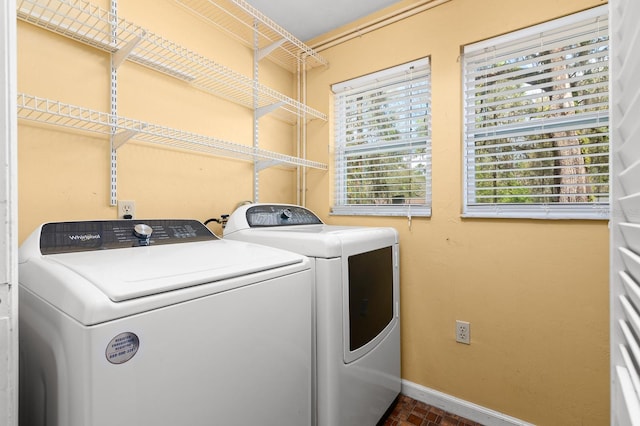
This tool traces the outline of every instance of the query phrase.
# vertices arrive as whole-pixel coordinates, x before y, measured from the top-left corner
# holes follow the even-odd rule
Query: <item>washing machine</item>
[[[125,426],[308,425],[312,423],[312,273],[309,259],[287,251],[242,242],[218,239],[201,222],[190,220],[118,220],[46,223],[38,228],[19,248],[20,406],[20,424],[31,426]]]
[[[400,366],[399,273],[399,247],[397,230],[390,228],[333,226],[324,224],[313,212],[301,206],[277,204],[248,204],[238,208],[231,214],[224,230],[224,240],[241,240],[289,250],[309,257],[312,262],[315,279],[315,327],[316,331],[315,384],[317,424],[321,426],[373,426],[378,422],[397,397],[401,389]]]

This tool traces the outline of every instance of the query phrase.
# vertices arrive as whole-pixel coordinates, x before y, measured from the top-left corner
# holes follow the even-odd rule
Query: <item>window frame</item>
[[[470,199],[475,193],[476,184],[475,139],[469,135],[469,126],[473,124],[468,116],[475,117],[476,111],[468,115],[468,109],[476,109],[473,105],[476,97],[467,97],[468,83],[467,57],[476,55],[480,52],[503,48],[515,43],[520,43],[529,38],[568,30],[571,26],[584,21],[597,19],[603,15],[608,15],[608,4],[594,8],[479,42],[463,46],[462,53],[462,97],[463,107],[462,116],[463,136],[462,140],[463,146],[462,166],[463,170],[463,208],[462,217],[477,218],[521,218],[544,219],[596,219],[605,220],[609,218],[610,204],[611,181],[605,202],[598,201],[587,203],[561,203],[557,202],[543,203],[473,203]],[[609,116],[610,112],[610,89],[606,94],[608,99],[605,124],[598,127],[608,127],[608,159],[606,164],[611,165]],[[610,39],[607,43],[608,60],[607,65],[610,69]],[[527,52],[531,54],[544,52],[548,47],[542,46],[538,50]],[[499,129],[494,133],[500,133],[502,129],[496,125],[492,130]],[[521,57],[525,52],[519,52],[513,58]],[[567,123],[571,118],[563,118],[562,122]],[[601,123],[598,116],[596,124]],[[534,125],[524,126],[531,129]],[[603,22],[603,28],[608,23]]]
[[[332,85],[331,89],[334,95],[334,118],[335,122],[334,133],[334,190],[330,215],[394,216],[422,216],[427,217],[431,215],[431,126],[431,67],[430,58],[427,57],[378,71],[343,82]],[[378,83],[384,87],[385,82],[394,81],[394,84],[402,84],[398,80],[400,75],[406,76],[405,82],[410,82],[412,69],[419,69],[422,74],[419,78],[426,78],[426,122],[427,130],[424,143],[425,173],[425,195],[423,204],[406,203],[398,204],[347,204],[346,168],[344,156],[346,147],[346,116],[340,115],[342,108],[339,104],[350,91],[356,91],[363,88],[369,88]],[[411,133],[417,135],[421,132],[417,130]],[[373,147],[370,152],[376,152]],[[413,122],[410,118],[408,122]]]

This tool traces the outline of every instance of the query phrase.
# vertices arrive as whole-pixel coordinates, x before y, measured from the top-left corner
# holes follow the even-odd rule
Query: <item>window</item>
[[[465,169],[465,217],[514,217],[607,219],[609,210],[609,100],[608,96],[609,50],[607,6],[603,6],[500,37],[464,47],[463,66]]]
[[[389,215],[431,215],[431,130],[430,67],[428,59],[423,59],[334,85],[332,89],[335,95],[335,194],[332,212],[336,214]]]

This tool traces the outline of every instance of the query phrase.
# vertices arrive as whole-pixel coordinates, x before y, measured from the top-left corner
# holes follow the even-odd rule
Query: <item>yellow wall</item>
[[[519,0],[453,0],[435,8],[321,52],[330,62],[329,68],[313,70],[309,73],[308,103],[321,111],[331,111],[331,84],[427,56],[432,60],[433,214],[431,218],[373,218],[330,216],[332,173],[308,172],[308,205],[332,224],[395,226],[401,234],[402,376],[407,380],[539,425],[608,425],[609,407],[608,359],[608,229],[605,221],[574,221],[462,219],[461,65],[459,61],[461,46],[607,2],[596,0],[541,0],[534,2]],[[309,127],[309,154],[314,160],[330,162],[332,123],[312,122]],[[471,321],[471,346],[455,343],[454,326],[456,319]]]
[[[433,96],[433,217],[413,219],[411,225],[403,218],[354,218],[330,216],[331,172],[308,171],[307,204],[331,223],[394,226],[401,232],[401,262],[403,378],[516,417],[542,425],[608,424],[608,232],[606,222],[566,221],[484,220],[461,219],[461,155],[460,46],[603,3],[599,0],[539,0],[534,3],[521,0],[456,0],[322,52],[331,65],[309,73],[309,105],[327,113],[331,112],[331,84],[425,56],[431,56]],[[19,222],[20,242],[41,222],[60,220],[116,218],[116,208],[109,206],[109,147],[107,138],[21,121],[19,127]],[[252,164],[130,142],[118,151],[118,198],[136,200],[138,217],[192,217],[200,220],[230,212],[238,202],[252,198]],[[119,113],[124,116],[251,145],[251,111],[191,88],[181,82],[128,62],[119,69]],[[109,108],[109,56],[19,21],[18,28],[18,91],[107,112]],[[247,75],[251,75],[251,52],[166,0],[119,0],[120,16]],[[261,201],[295,202],[295,173],[276,167],[261,173]],[[292,126],[265,117],[261,121],[261,147],[292,154],[294,143]],[[330,163],[331,124],[315,120],[309,124],[309,159]],[[266,63],[260,70],[266,82],[285,93],[293,87],[292,75]],[[454,343],[454,320],[471,321],[472,344],[468,346]]]
[[[107,137],[19,120],[19,237],[22,242],[40,223],[59,220],[116,219],[117,209],[110,206],[110,149]],[[132,141],[118,149],[118,199],[135,200],[138,218],[182,217],[203,220],[231,212],[238,202],[253,199],[253,163],[166,148]],[[186,83],[130,62],[124,62],[118,70],[118,115],[150,123],[248,145],[252,144],[253,114],[251,110],[190,87]],[[110,112],[110,63],[108,54],[18,20],[18,91],[103,112]],[[131,22],[251,78],[253,69],[252,50],[192,15],[171,1],[143,0],[119,0],[118,5],[119,17]],[[260,172],[260,199],[278,202],[291,202],[296,200],[296,174],[291,168],[275,167]],[[260,119],[260,147],[290,155],[295,153],[295,128],[290,124],[268,116]],[[292,73],[265,61],[260,67],[261,82],[285,94],[294,97]],[[94,0],[92,3],[108,9],[109,1]],[[220,227],[212,223],[211,229],[220,234]]]

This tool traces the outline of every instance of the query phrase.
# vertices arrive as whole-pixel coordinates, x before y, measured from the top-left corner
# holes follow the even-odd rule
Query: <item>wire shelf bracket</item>
[[[282,165],[283,163],[279,161],[275,160],[261,160],[257,161],[256,161],[255,165],[256,169],[258,172],[274,166]]]
[[[280,40],[273,43],[265,47],[261,48],[257,51],[257,57],[260,61],[261,60],[269,56],[274,50],[283,45],[285,41],[284,39],[280,39]]]
[[[129,130],[124,130],[120,132],[113,135],[113,140],[112,145],[114,150],[117,150],[123,145],[130,140],[135,138],[140,132],[140,130],[136,130],[128,129]],[[142,124],[142,131],[147,125]]]
[[[261,106],[263,107],[258,107],[255,112],[256,117],[259,118],[272,112],[282,107],[282,102],[278,102],[271,105]]]
[[[117,69],[131,54],[132,52],[141,41],[143,36],[135,36],[133,39],[129,40],[125,46],[112,54],[112,61],[113,67]]]

